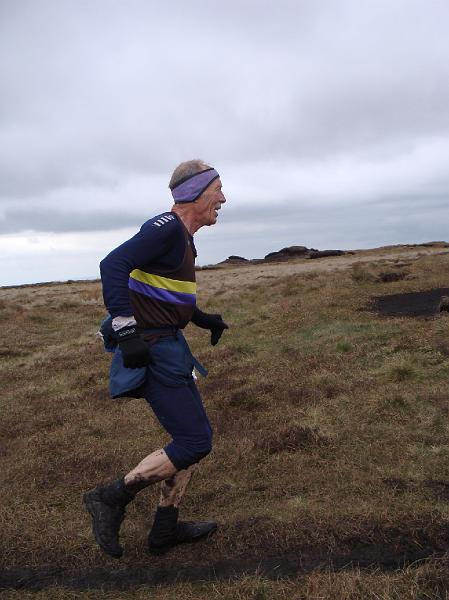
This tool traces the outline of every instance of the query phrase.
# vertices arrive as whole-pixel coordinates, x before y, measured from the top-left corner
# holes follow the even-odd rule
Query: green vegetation
[[[183,516],[196,519],[213,516],[221,524],[218,534],[206,543],[176,549],[164,557],[150,558],[145,551],[145,539],[158,493],[156,486],[142,492],[130,507],[122,530],[125,554],[120,564],[101,554],[94,543],[81,499],[83,491],[126,470],[167,439],[143,400],[110,401],[107,392],[108,358],[95,334],[104,312],[98,283],[71,283],[1,291],[0,316],[3,327],[1,410],[3,494],[0,521],[3,544],[2,568],[48,569],[74,577],[104,570],[131,572],[137,568],[175,573],[214,564],[219,578],[199,574],[190,581],[132,585],[105,592],[104,598],[255,599],[413,600],[449,598],[448,562],[442,554],[449,544],[449,387],[449,313],[430,319],[384,318],[366,310],[371,296],[447,286],[449,271],[448,255],[423,257],[407,265],[411,278],[387,282],[363,275],[363,268],[328,271],[281,273],[261,280],[264,267],[229,268],[199,272],[199,305],[205,310],[221,312],[231,327],[214,349],[206,333],[189,325],[186,334],[194,350],[211,375],[199,383],[215,432],[214,452],[202,463],[181,507]],[[40,592],[4,591],[4,598],[98,598],[100,593],[92,581],[76,590],[72,584],[47,587]],[[293,556],[335,558],[333,569],[327,560],[296,574],[282,565]],[[422,556],[427,558],[405,568],[385,569],[387,557]],[[256,569],[271,557],[281,564],[279,581]],[[359,557],[365,560],[363,568],[349,565]],[[246,575],[238,565],[253,565]],[[376,272],[374,257],[368,272]]]

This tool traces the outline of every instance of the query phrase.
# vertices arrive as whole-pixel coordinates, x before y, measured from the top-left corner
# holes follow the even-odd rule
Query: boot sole
[[[95,540],[99,546],[105,553],[114,558],[121,558],[123,551],[117,552],[112,552],[103,544],[96,527],[96,521],[97,513],[95,507],[95,501],[92,501],[89,497],[89,491],[83,497],[83,501],[85,505],[87,510],[92,518],[92,531],[94,535]]]
[[[156,547],[148,546],[148,552],[153,555],[161,555],[166,553],[176,546],[183,544],[190,544],[197,543],[201,541],[205,540],[212,536],[218,529],[218,524],[215,527],[205,534],[199,537],[188,540],[182,540],[166,546],[160,547]]]

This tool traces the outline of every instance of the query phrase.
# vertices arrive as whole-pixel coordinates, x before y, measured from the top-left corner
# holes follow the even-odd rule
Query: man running
[[[205,314],[196,307],[195,259],[196,255],[193,234],[202,227],[215,224],[221,205],[225,202],[219,173],[201,160],[192,160],[180,164],[175,170],[169,184],[174,201],[172,209],[147,221],[136,235],[111,252],[100,264],[104,302],[110,315],[112,343],[117,346],[111,372],[129,375],[133,382],[128,385],[129,394],[146,398],[161,424],[173,439],[168,445],[151,453],[126,475],[107,485],[97,487],[84,495],[84,502],[92,518],[95,539],[102,549],[111,556],[118,558],[124,553],[119,542],[119,530],[125,515],[125,507],[139,491],[156,482],[162,482],[160,500],[148,539],[150,553],[161,554],[179,543],[196,541],[213,533],[218,525],[213,522],[178,522],[178,507],[197,463],[211,451],[212,430],[192,374],[194,366],[202,373],[202,367],[192,355],[181,331],[191,321],[198,326],[211,331],[211,342],[214,346],[228,327],[219,314]]]

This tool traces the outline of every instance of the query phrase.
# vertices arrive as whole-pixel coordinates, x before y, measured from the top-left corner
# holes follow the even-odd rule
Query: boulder
[[[348,253],[346,251],[338,250],[321,250],[323,251],[315,250],[311,250],[309,254],[309,258],[312,259],[327,257],[332,256],[340,256]]]
[[[245,264],[251,262],[247,259],[236,255],[231,255],[226,259],[217,264],[235,264],[233,265],[240,264]]]
[[[263,259],[267,261],[276,260],[287,260],[291,258],[298,257],[306,257],[309,251],[308,247],[300,246],[289,246],[291,247],[286,247],[276,252],[272,252],[268,254]]]
[[[248,262],[248,259],[236,255],[232,255],[228,257],[227,261],[241,261]]]

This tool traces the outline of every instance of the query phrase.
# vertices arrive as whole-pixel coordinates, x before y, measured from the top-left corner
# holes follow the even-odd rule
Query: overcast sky
[[[114,247],[135,233],[144,221],[172,206],[167,184],[174,167],[183,160],[200,157],[216,167],[221,174],[227,200],[217,225],[196,233],[199,265],[217,262],[234,253],[253,259],[288,245],[348,249],[449,239],[449,2],[445,0],[373,0],[219,1],[85,0],[0,0],[0,285],[98,276],[98,261]]]

